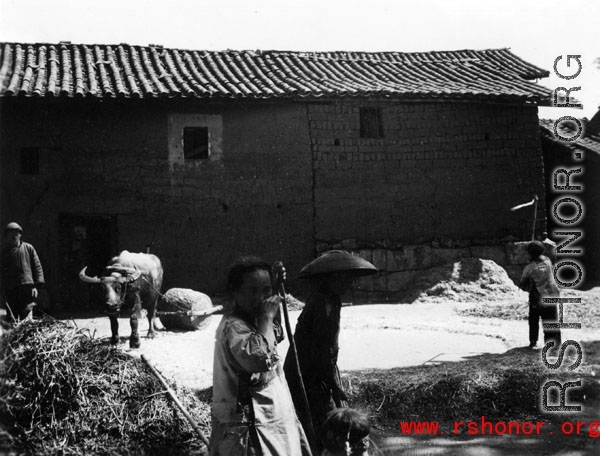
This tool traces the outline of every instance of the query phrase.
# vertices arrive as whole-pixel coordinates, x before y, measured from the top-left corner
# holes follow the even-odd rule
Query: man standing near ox
[[[38,297],[38,289],[44,286],[44,277],[41,264],[35,248],[30,244],[22,241],[23,228],[17,223],[11,222],[5,227],[5,245],[2,251],[1,261],[2,269],[2,303],[6,303],[8,316],[11,321],[25,318],[33,308]]]

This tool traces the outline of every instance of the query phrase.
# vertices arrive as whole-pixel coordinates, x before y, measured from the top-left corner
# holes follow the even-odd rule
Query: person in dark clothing
[[[543,304],[543,298],[548,297],[558,297],[560,293],[559,289],[554,279],[551,261],[547,257],[543,255],[545,248],[543,243],[539,241],[532,241],[527,247],[531,260],[525,267],[523,271],[519,286],[522,289],[529,292],[529,336],[530,348],[535,348],[538,339],[539,331],[539,319],[541,318],[543,322],[554,323],[558,321],[558,314],[556,304]],[[543,329],[545,345],[549,342],[554,342],[553,350],[561,345],[561,333],[560,329]]]
[[[294,336],[300,368],[308,399],[316,441],[320,442],[319,431],[328,413],[336,407],[345,407],[347,399],[341,384],[337,363],[339,347],[338,342],[340,326],[341,296],[352,280],[339,275],[329,275],[320,279],[315,291],[309,297],[297,323]],[[293,355],[289,351],[284,364],[284,370],[300,420],[306,428],[307,417],[302,405],[301,392]]]
[[[318,450],[322,451],[322,439],[321,430],[326,417],[334,408],[348,407],[347,398],[342,386],[337,364],[339,347],[340,318],[342,305],[341,297],[350,287],[354,279],[362,275],[376,273],[377,269],[367,261],[343,251],[330,251],[310,263],[301,270],[300,277],[309,278],[313,289],[297,322],[294,338],[296,346],[298,361],[310,409],[310,418],[304,408],[300,382],[296,369],[296,360],[292,351],[289,350],[283,367],[299,418],[304,427],[305,432],[309,433],[309,419],[311,419]]]
[[[13,321],[25,318],[33,308],[38,297],[38,290],[44,286],[44,277],[42,267],[37,252],[32,245],[21,240],[23,230],[19,224],[12,222],[5,227],[5,239],[6,243],[1,253],[2,283],[2,303],[6,303],[9,320]]]

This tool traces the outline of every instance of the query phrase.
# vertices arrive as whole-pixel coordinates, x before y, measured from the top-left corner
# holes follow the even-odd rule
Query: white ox
[[[155,333],[154,319],[163,279],[163,270],[160,259],[153,254],[139,253],[132,253],[124,250],[117,256],[111,259],[100,277],[90,277],[86,275],[87,266],[83,268],[79,274],[81,280],[88,283],[99,284],[103,287],[106,309],[111,325],[111,343],[118,344],[118,318],[122,308],[131,309],[130,322],[131,328],[130,347],[139,349],[140,343],[138,331],[138,320],[141,316],[142,308],[147,310],[147,316],[149,324],[148,337],[153,338]]]

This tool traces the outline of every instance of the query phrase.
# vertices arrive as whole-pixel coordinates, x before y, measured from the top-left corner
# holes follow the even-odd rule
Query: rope
[[[141,278],[147,282],[150,287],[158,293],[160,297],[164,297],[165,295],[161,293],[159,289],[157,289],[143,274],[139,277]]]
[[[144,275],[139,276],[147,282],[149,286],[157,292],[162,299],[166,296],[159,291]],[[191,310],[182,307],[176,302],[171,303],[178,309],[182,312],[188,312]]]

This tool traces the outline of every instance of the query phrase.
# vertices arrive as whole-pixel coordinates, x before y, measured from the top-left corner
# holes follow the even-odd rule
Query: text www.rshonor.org
[[[481,420],[473,421],[456,421],[453,425],[453,429],[448,432],[451,434],[459,434],[465,432],[470,435],[539,435],[543,433],[552,434],[552,430],[543,428],[547,423],[543,421],[490,421],[481,416]],[[441,435],[445,434],[444,430],[440,429],[440,423],[436,421],[399,421],[399,429],[403,435]],[[560,428],[560,432],[564,435],[586,435],[592,438],[596,438],[600,437],[600,421],[593,421],[589,422],[579,421],[564,421]]]

